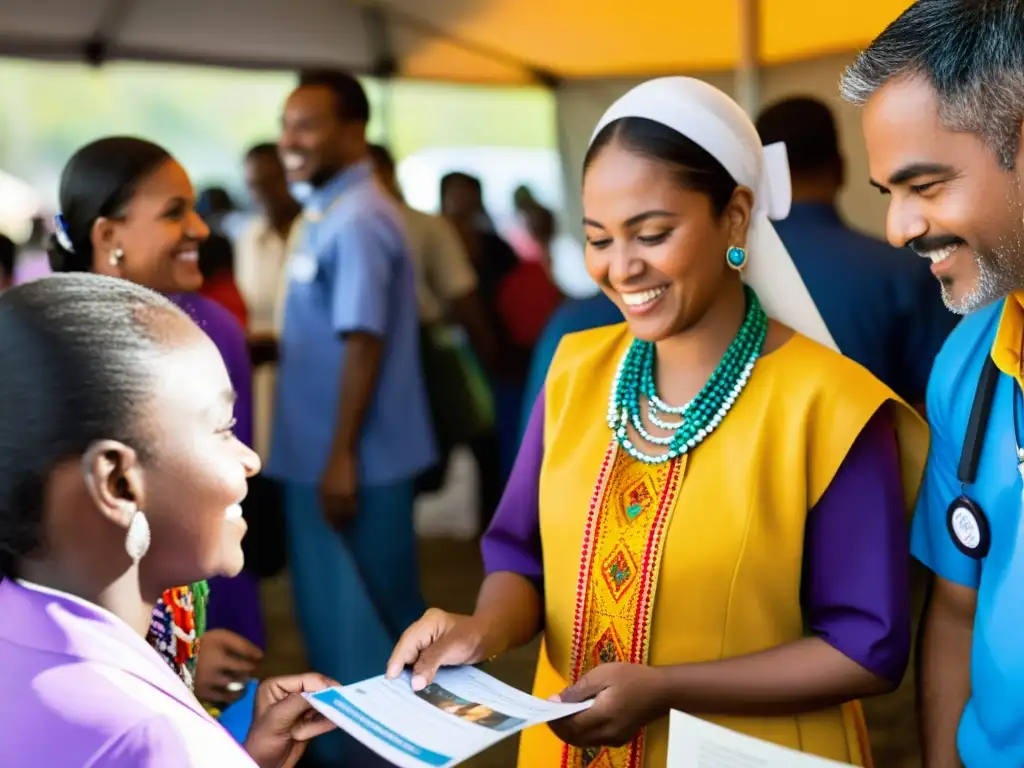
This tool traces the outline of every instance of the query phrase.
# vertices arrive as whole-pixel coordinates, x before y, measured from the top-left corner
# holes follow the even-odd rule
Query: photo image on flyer
[[[526,721],[521,718],[516,718],[493,709],[489,706],[461,698],[438,684],[432,683],[422,690],[416,693],[418,697],[448,714],[454,715],[462,720],[497,731],[508,731],[522,726]]]

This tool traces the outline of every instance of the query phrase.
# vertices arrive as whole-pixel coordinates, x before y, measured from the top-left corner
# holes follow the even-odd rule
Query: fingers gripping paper
[[[791,187],[786,149],[782,143],[763,148],[755,128],[741,108],[722,92],[702,81],[685,77],[669,77],[647,81],[628,92],[609,108],[596,127],[592,139],[607,125],[619,119],[632,117],[649,119],[674,130],[699,145],[721,163],[739,185],[749,188],[754,194],[755,206],[748,234],[748,263],[743,278],[757,293],[768,315],[822,344],[838,349],[786,248],[770,222],[787,217],[791,204]]]

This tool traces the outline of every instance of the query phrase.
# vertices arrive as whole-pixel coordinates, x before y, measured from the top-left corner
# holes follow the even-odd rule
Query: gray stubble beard
[[[1014,291],[1024,287],[1024,252],[1018,250],[1014,254],[999,248],[986,256],[976,251],[972,254],[978,267],[978,278],[973,290],[958,300],[952,297],[949,283],[940,281],[942,300],[949,311],[959,315],[966,315],[1004,298]]]
[[[1002,238],[994,248],[984,253],[974,249],[972,254],[978,269],[978,278],[973,290],[956,302],[951,295],[949,285],[940,281],[942,299],[948,310],[959,315],[966,315],[1002,299],[1015,291],[1024,289],[1024,204],[1014,195],[1007,201],[1011,207],[1017,209],[1017,220],[1023,225],[1011,235]]]

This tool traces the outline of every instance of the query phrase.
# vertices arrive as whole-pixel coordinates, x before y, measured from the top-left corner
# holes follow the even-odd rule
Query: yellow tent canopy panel
[[[339,66],[366,73],[389,73],[415,78],[484,83],[527,83],[547,76],[566,79],[646,76],[657,74],[723,70],[737,66],[739,55],[740,0],[371,0],[177,0],[172,4],[141,0],[34,0],[4,4],[0,17],[0,54],[63,59],[87,59],[95,63],[120,58],[278,68],[323,65]],[[906,0],[759,0],[761,63],[772,65],[861,48],[911,3]]]

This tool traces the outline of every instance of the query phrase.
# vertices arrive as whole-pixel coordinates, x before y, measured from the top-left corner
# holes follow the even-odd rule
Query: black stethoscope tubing
[[[991,529],[987,518],[980,505],[967,494],[967,486],[975,482],[996,388],[1000,373],[992,358],[988,355],[978,381],[956,475],[961,484],[961,495],[952,501],[947,509],[946,521],[948,532],[955,546],[966,556],[980,560],[987,555],[991,545]],[[1019,394],[1015,392],[1013,406],[1014,432],[1018,458],[1020,454],[1017,418],[1017,398]]]

